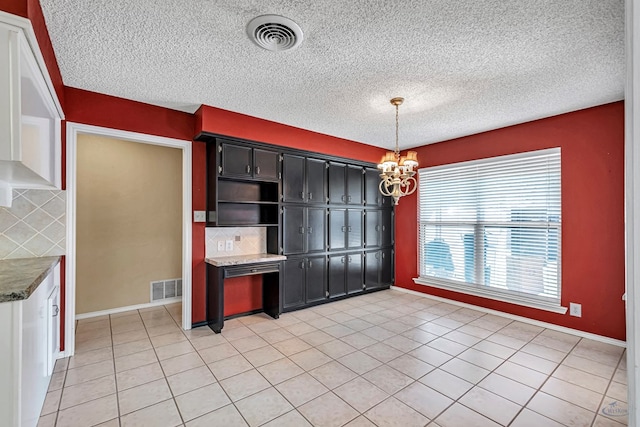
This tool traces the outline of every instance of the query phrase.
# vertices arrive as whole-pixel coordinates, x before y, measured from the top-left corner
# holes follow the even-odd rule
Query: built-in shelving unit
[[[265,226],[267,230],[267,252],[288,257],[282,261],[280,299],[281,311],[290,311],[366,292],[387,288],[393,283],[394,257],[394,212],[391,198],[382,196],[378,191],[379,175],[375,165],[366,162],[204,133],[195,138],[207,142],[207,226]]]

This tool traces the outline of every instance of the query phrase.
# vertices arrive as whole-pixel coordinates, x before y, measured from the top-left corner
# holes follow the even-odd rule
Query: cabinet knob
[[[347,202],[350,203],[352,199],[352,197],[350,194],[347,198]]]
[[[347,196],[343,195],[342,194],[341,199],[344,203],[346,201],[346,197]]]
[[[302,192],[299,193],[300,199],[304,200],[304,192],[300,191]]]
[[[341,257],[341,263],[343,263],[344,265],[345,261],[345,257]]]
[[[250,165],[246,165],[246,173],[251,173],[251,167]]]
[[[251,269],[252,274],[253,273],[256,273],[258,270],[254,268],[255,269]]]
[[[375,230],[376,231],[380,231],[380,225],[376,225]]]
[[[300,262],[299,267],[299,268],[303,269],[305,268],[305,264],[304,261]]]
[[[59,316],[58,315],[60,311],[59,306],[57,304],[52,306],[53,310],[52,318],[53,317]]]
[[[313,265],[311,260],[309,260],[308,263],[308,267],[311,268],[312,268]]]
[[[305,234],[305,228],[302,226],[300,226],[299,229],[299,234]]]
[[[259,175],[260,173],[260,167],[258,166],[256,166],[255,171],[256,175]]]
[[[312,200],[313,196],[312,192],[309,192],[308,195],[308,200]]]
[[[313,230],[311,226],[309,226],[307,230],[308,234],[312,234]]]

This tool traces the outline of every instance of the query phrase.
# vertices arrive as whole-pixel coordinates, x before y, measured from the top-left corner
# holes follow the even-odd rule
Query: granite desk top
[[[0,303],[5,302],[18,301],[26,299],[33,293],[44,279],[60,261],[60,256],[48,257],[14,259],[0,260]]]
[[[219,257],[206,258],[206,262],[217,267],[232,266],[237,265],[258,263],[271,262],[286,260],[286,256],[266,253],[262,253],[258,254],[254,254],[233,256]]]

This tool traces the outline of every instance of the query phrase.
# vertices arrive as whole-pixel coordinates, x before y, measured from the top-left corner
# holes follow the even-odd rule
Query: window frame
[[[420,220],[421,210],[420,202],[421,196],[419,185],[416,199],[418,216],[417,221],[418,242],[417,253],[417,267],[418,277],[413,279],[414,283],[432,287],[490,299],[562,314],[567,313],[567,307],[561,306],[562,292],[562,256],[562,228],[561,216],[554,227],[548,227],[554,221],[523,221],[518,228],[527,229],[556,230],[557,238],[557,289],[558,297],[553,299],[514,290],[487,286],[481,284],[455,280],[433,276],[422,276],[422,264],[424,260],[424,252],[421,247],[427,241],[422,237],[425,225],[447,227],[467,227],[473,230],[475,266],[474,277],[480,277],[483,282],[482,270],[485,263],[485,250],[478,251],[478,241],[483,242],[486,228],[499,227],[506,229],[514,226],[514,221],[501,222],[497,221],[446,221],[430,220],[424,221]],[[419,173],[429,170],[448,168],[459,166],[489,165],[495,164],[501,160],[512,160],[525,159],[542,154],[553,154],[557,152],[560,157],[560,180],[562,173],[561,151],[560,147],[487,158],[463,162],[459,162],[422,169]],[[560,213],[562,210],[562,198],[560,193]]]

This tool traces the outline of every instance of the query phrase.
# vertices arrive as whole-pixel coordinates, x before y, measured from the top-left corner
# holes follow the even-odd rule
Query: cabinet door
[[[305,236],[307,231],[304,219],[305,211],[303,207],[293,206],[285,206],[283,209],[282,225],[283,233],[283,250],[285,255],[290,254],[302,253],[306,252],[305,243]]]
[[[362,205],[363,201],[363,168],[361,167],[348,165],[347,170],[347,186],[348,192],[347,199],[347,203],[351,204]]]
[[[382,210],[381,236],[381,240],[382,246],[392,246],[394,242],[393,229],[393,211],[390,207]]]
[[[222,143],[221,162],[222,170],[220,175],[227,176],[248,177],[252,176],[252,148],[232,144]]]
[[[310,303],[320,301],[327,298],[326,291],[326,259],[323,255],[316,257],[311,257],[307,258],[306,275],[306,303]]]
[[[334,255],[329,257],[329,265],[328,284],[329,296],[334,297],[341,296],[346,294],[345,277],[346,261],[346,255]]]
[[[382,212],[379,210],[365,210],[365,245],[367,248],[380,246],[381,242],[381,230]]]
[[[309,252],[320,252],[325,251],[326,241],[326,213],[326,209],[322,208],[315,208],[311,207],[307,209],[307,222],[306,226],[307,246],[306,250]]]
[[[354,254],[349,254],[347,257],[347,293],[351,294],[354,293],[363,291],[363,263],[362,258],[363,258],[361,253],[356,253]]]
[[[325,161],[317,159],[307,158],[306,163],[307,168],[306,170],[307,174],[306,176],[307,190],[306,199],[308,203],[318,203],[322,204],[326,203],[327,197],[327,189],[326,178],[327,170]]]
[[[305,270],[306,266],[305,259],[297,258],[289,258],[283,262],[283,277],[282,281],[283,287],[283,309],[304,305],[304,288]]]
[[[334,204],[343,204],[347,202],[346,181],[346,165],[338,163],[330,162],[328,171],[329,175],[329,203]]]
[[[305,200],[304,181],[304,169],[305,161],[304,157],[286,154],[283,157],[283,171],[282,182],[283,202],[302,202]]]
[[[380,286],[380,275],[381,255],[381,251],[373,251],[365,253],[364,281],[367,289],[376,288]]]
[[[386,248],[381,251],[380,279],[381,285],[385,286],[388,285],[392,285],[394,281],[394,252],[392,248]]]
[[[341,250],[345,249],[345,241],[346,243],[345,235],[347,232],[347,228],[345,221],[346,209],[329,209],[329,250]]]
[[[363,244],[363,210],[349,209],[347,211],[347,249],[353,249],[362,248]]]
[[[382,195],[379,190],[379,185],[380,181],[379,172],[377,169],[369,168],[365,168],[365,195],[364,197],[365,201],[365,205],[370,206],[382,206]]]
[[[256,179],[277,181],[279,178],[279,170],[280,164],[279,157],[279,153],[274,151],[258,149],[253,150],[254,161],[253,164],[254,165],[253,172]]]

